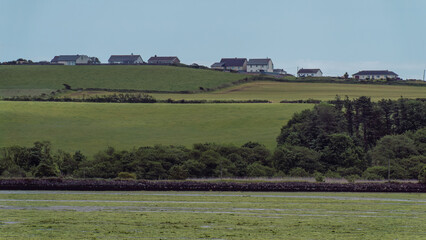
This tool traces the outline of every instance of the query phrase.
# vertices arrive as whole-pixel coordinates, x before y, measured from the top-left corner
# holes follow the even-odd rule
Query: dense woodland
[[[425,178],[426,166],[426,101],[402,99],[396,100],[382,100],[376,103],[364,96],[354,100],[337,98],[332,104],[320,103],[311,110],[305,110],[297,114],[282,128],[277,140],[277,147],[272,151],[259,143],[249,142],[241,146],[207,143],[194,144],[192,148],[181,146],[166,146],[142,147],[129,150],[119,150],[109,147],[93,156],[86,156],[79,151],[71,153],[60,150],[54,152],[50,142],[37,142],[31,147],[16,146],[0,148],[0,173],[2,177],[53,177],[98,178],[174,179],[236,177],[315,176],[318,181],[322,181],[323,177],[344,177],[348,179],[362,178],[371,180],[388,178],[390,172],[390,179],[410,179]]]

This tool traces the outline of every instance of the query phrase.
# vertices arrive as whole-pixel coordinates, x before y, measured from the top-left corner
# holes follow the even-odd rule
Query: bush
[[[355,167],[351,167],[347,168],[338,168],[337,171],[340,175],[344,177],[352,175],[358,175],[358,176],[362,174],[362,171],[359,169]]]
[[[118,178],[123,179],[135,179],[137,178],[135,173],[124,172],[120,172],[118,175]]]
[[[426,184],[426,165],[424,166],[423,167],[420,173],[418,178],[420,183]]]
[[[305,171],[305,169],[298,167],[291,169],[289,173],[290,176],[295,177],[309,177],[310,175],[309,173]]]
[[[324,182],[324,175],[319,172],[315,172],[314,175],[316,182]]]
[[[333,172],[335,171],[328,170],[324,175],[325,177],[330,178],[341,178],[341,175],[337,172]]]
[[[274,170],[271,168],[263,165],[259,162],[254,162],[256,163],[250,164],[247,168],[248,176],[251,177],[270,177],[274,175]]]
[[[171,168],[169,171],[169,177],[170,179],[181,180],[185,180],[188,176],[188,172],[183,166],[179,165],[176,165],[172,167]]]
[[[41,178],[42,177],[55,177],[59,176],[59,171],[58,167],[54,164],[50,164],[43,162],[37,166],[35,173],[34,172],[35,177]]]
[[[362,177],[363,179],[370,180],[382,180],[387,178],[388,172],[388,168],[384,166],[372,166],[374,167],[370,167],[363,172]]]
[[[345,179],[350,183],[356,183],[354,182],[360,178],[359,175],[348,175],[350,176],[346,176]]]

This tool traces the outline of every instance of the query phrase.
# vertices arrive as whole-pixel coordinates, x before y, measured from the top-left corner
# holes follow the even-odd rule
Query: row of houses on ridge
[[[101,64],[97,57],[89,57],[86,55],[60,55],[54,57],[51,61],[52,64],[72,65],[85,64]],[[140,55],[134,55],[133,53],[129,55],[111,55],[107,62],[110,64],[124,64],[128,65],[135,64],[141,64],[145,63]],[[148,59],[148,64],[159,65],[167,65],[180,64],[179,58],[175,56],[158,56],[156,55]]]
[[[232,71],[248,73],[261,73],[279,75],[285,75],[288,73],[282,69],[274,69],[274,64],[270,58],[257,58],[253,59],[241,58],[234,57],[236,58],[223,58],[218,62],[211,65],[211,69],[226,71]],[[86,64],[101,64],[97,57],[90,57],[86,55],[60,55],[55,57],[51,60],[51,64],[73,65]],[[392,71],[384,70],[363,70],[352,75],[353,78],[363,80],[386,79],[397,79],[398,75]],[[108,64],[124,64],[128,65],[135,64],[145,64],[145,63],[140,55],[134,55],[133,53],[129,55],[111,55],[108,60]],[[177,56],[160,56],[154,55],[148,59],[147,64],[158,65],[176,65],[181,63]],[[302,68],[297,71],[297,77],[323,77],[323,72],[319,69],[308,69]]]

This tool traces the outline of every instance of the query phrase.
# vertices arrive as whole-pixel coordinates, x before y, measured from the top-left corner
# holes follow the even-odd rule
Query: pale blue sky
[[[141,54],[145,62],[151,55],[177,55],[183,63],[191,64],[195,62],[209,66],[223,57],[272,58],[275,68],[283,68],[294,75],[297,67],[312,68],[321,68],[325,75],[341,75],[345,72],[352,74],[359,70],[368,69],[393,70],[403,78],[422,78],[426,63],[426,0],[420,0],[300,0],[296,1],[274,0],[178,0],[139,1],[135,0],[0,0],[0,61],[14,60],[21,57],[38,61],[52,59],[54,55],[69,54],[83,54],[99,57],[102,62],[106,62],[110,54]]]

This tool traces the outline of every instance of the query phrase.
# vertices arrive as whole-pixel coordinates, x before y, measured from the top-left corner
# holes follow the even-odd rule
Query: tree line
[[[72,153],[61,150],[53,151],[50,142],[36,142],[30,147],[16,146],[0,148],[0,174],[4,177],[56,177],[101,178],[170,179],[205,178],[295,176],[300,177],[315,176],[320,182],[323,177],[378,179],[415,179],[425,174],[426,168],[426,101],[402,99],[396,100],[382,100],[376,103],[365,97],[352,100],[347,98],[343,100],[337,97],[333,104],[320,103],[312,109],[296,113],[282,129],[277,139],[277,147],[271,150],[259,143],[248,142],[240,146],[227,144],[201,143],[195,144],[190,148],[182,146],[162,146],[142,147],[129,150],[119,150],[109,147],[88,158],[79,151]]]

